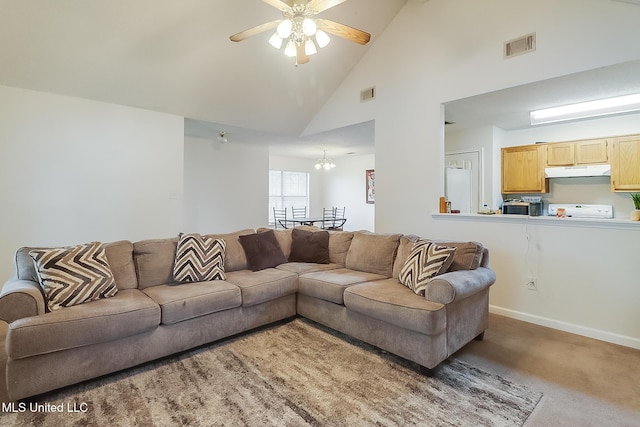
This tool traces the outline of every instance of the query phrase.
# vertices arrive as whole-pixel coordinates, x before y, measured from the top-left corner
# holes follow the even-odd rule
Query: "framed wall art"
[[[375,204],[375,169],[371,169],[366,171],[366,204]]]

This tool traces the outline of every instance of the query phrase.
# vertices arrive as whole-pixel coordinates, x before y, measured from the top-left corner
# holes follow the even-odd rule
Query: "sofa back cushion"
[[[218,234],[207,234],[204,236],[216,239],[223,239],[225,242],[225,253],[224,268],[225,272],[244,270],[249,268],[246,256],[238,236],[256,233],[254,229],[244,229],[230,233]]]
[[[133,242],[124,240],[104,244],[107,259],[119,290],[130,289],[136,289],[138,285],[137,277],[133,257]]]
[[[171,283],[175,282],[173,278],[173,273],[178,237],[173,238],[159,239],[150,239],[139,241],[134,243],[134,259],[138,280],[139,289],[144,289],[148,287]]]
[[[488,253],[481,243],[472,241],[468,242],[439,240],[429,240],[441,246],[454,247],[456,250],[452,262],[447,271],[469,270],[473,270],[482,265],[488,267]],[[415,235],[406,235],[401,237],[393,270],[393,277],[397,278],[409,254],[413,248],[414,243],[421,239]],[[485,251],[487,255],[486,261],[484,258]]]
[[[350,269],[378,274],[388,277],[392,277],[393,271],[393,266],[401,235],[399,234],[379,234],[366,231],[356,231],[354,235],[346,257],[346,261],[345,266]]]
[[[333,263],[345,266],[347,254],[353,239],[354,232],[338,231],[329,231],[329,257],[330,263]]]
[[[138,285],[135,267],[133,259],[133,244],[129,241],[124,240],[104,244],[107,260],[111,269],[116,285],[119,290],[128,289],[135,289]],[[39,283],[33,259],[28,255],[30,251],[42,249],[51,249],[42,247],[23,247],[18,249],[15,256],[16,274],[19,280],[27,280]]]
[[[393,268],[393,276],[391,277],[398,279],[401,271],[409,255],[412,250],[414,245],[421,237],[414,235],[403,235],[400,239],[396,257]]]
[[[450,247],[455,247],[456,251],[454,257],[453,262],[447,271],[469,270],[473,270],[477,268],[481,265],[483,256],[484,248],[481,243],[472,241],[466,242],[438,240],[433,240],[433,242],[438,244],[438,245]]]

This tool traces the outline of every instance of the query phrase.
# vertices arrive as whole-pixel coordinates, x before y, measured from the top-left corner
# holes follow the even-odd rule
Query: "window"
[[[273,208],[281,209],[283,208],[287,209],[287,215],[291,216],[291,207],[303,207],[308,206],[309,201],[308,190],[309,174],[306,172],[300,172],[269,170],[269,223],[273,223]]]

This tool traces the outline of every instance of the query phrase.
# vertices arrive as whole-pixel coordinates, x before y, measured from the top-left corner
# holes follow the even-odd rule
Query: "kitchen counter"
[[[457,214],[435,213],[431,217],[436,220],[470,221],[481,222],[487,221],[492,222],[521,223],[526,223],[553,226],[591,227],[596,228],[628,229],[640,231],[640,221],[631,221],[630,219],[618,218],[607,219],[593,218],[579,218],[569,217],[561,218],[553,216],[542,216],[532,217],[524,215],[496,214]]]

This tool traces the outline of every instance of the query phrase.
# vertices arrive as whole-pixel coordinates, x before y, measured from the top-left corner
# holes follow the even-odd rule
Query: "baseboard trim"
[[[563,331],[620,345],[637,349],[640,349],[640,339],[599,330],[561,321],[504,308],[492,305],[490,305],[488,310],[492,313],[519,320]]]

